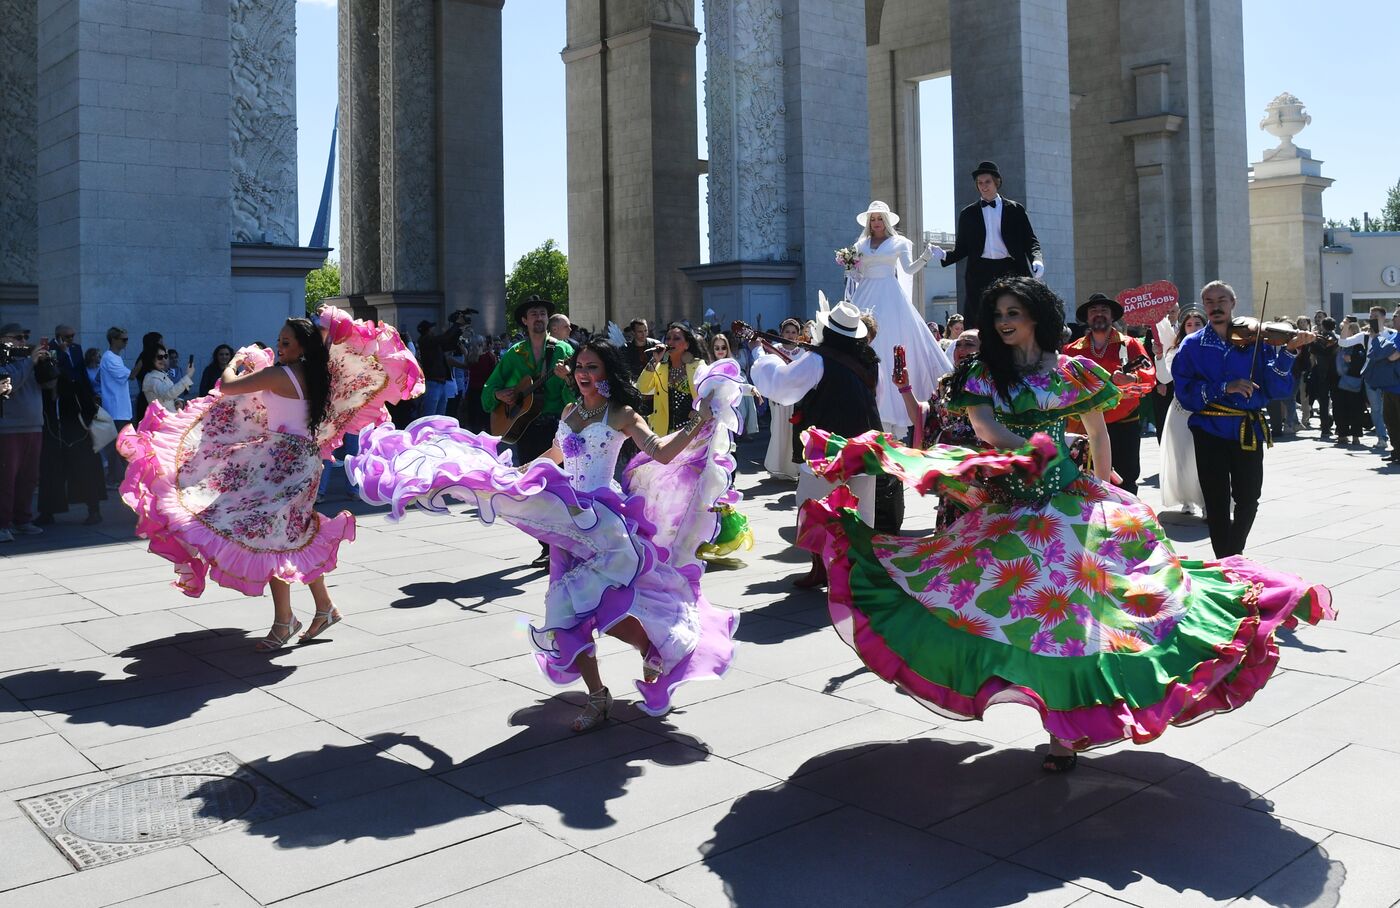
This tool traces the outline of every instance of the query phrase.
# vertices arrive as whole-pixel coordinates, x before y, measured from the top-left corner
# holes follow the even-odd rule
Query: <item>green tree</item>
[[[1388,188],[1385,202],[1381,210],[1379,218],[1373,222],[1374,229],[1382,231],[1400,231],[1400,180],[1395,185]]]
[[[548,239],[538,247],[522,256],[515,264],[506,281],[506,295],[508,311],[513,311],[517,303],[533,294],[537,294],[552,301],[557,310],[568,314],[568,271],[567,258],[557,247],[553,239]]]
[[[306,311],[309,316],[314,313],[322,300],[341,295],[341,284],[339,263],[328,258],[320,268],[308,273],[306,280]]]

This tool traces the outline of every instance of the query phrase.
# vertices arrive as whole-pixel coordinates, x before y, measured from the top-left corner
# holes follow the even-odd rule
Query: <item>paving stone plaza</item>
[[[1264,496],[1249,555],[1333,587],[1340,620],[1283,635],[1283,670],[1241,711],[1168,732],[1156,744],[1090,753],[1070,776],[1046,776],[1032,750],[1045,744],[1036,715],[1021,706],[994,707],[985,723],[947,723],[869,675],[831,628],[821,594],[793,592],[786,581],[807,559],[792,547],[792,487],[758,479],[762,447],[743,445],[739,482],[758,543],[739,566],[705,575],[711,601],[743,612],[737,665],[723,681],[683,688],[674,712],[659,720],[625,709],[604,730],[576,737],[566,727],[583,694],[550,688],[534,669],[523,624],[542,614],[545,575],[526,566],[538,547],[515,529],[414,513],[398,525],[358,504],[360,530],[329,583],[346,620],[317,642],[268,656],[251,652],[267,623],[268,605],[217,587],[191,601],[170,587],[171,569],[131,536],[129,515],[113,501],[100,528],[59,525],[0,551],[0,906],[503,905],[802,905],[1077,906],[1206,904],[1392,906],[1400,897],[1400,707],[1400,511],[1391,502],[1396,471],[1370,452],[1334,450],[1307,432],[1268,451]],[[112,833],[109,811],[160,788],[169,807],[128,840]],[[1168,525],[1184,555],[1208,554],[1201,524]],[[602,670],[619,691],[633,660],[610,640]],[[1155,505],[1156,443],[1145,439],[1145,500]],[[912,499],[906,529],[932,528],[932,508]],[[305,618],[311,602],[298,590],[293,603]]]

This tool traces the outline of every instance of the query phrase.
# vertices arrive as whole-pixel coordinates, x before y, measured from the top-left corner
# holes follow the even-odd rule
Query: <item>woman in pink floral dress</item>
[[[305,318],[288,319],[277,339],[276,362],[272,351],[248,346],[234,355],[215,390],[177,412],[151,407],[140,425],[124,428],[117,447],[130,462],[121,490],[124,501],[137,513],[137,534],[149,540],[149,549],[176,564],[177,586],[193,598],[202,593],[208,580],[256,597],[271,583],[274,609],[273,627],[256,649],[267,652],[286,646],[303,626],[291,610],[290,582],[307,583],[317,609],[301,640],[313,639],[341,619],[325,586],[324,575],[335,568],[340,543],[354,538],[354,517],[347,512],[326,518],[313,508],[323,459],[350,432],[386,420],[385,405],[422,393],[422,371],[391,328],[355,321],[339,309],[323,308],[320,329]]]

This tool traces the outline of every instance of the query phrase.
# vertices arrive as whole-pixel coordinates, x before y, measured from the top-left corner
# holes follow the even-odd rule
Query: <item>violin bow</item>
[[[1263,327],[1266,312],[1269,287],[1269,283],[1267,280],[1258,318],[1258,328],[1252,354],[1249,380],[1254,384],[1256,367],[1260,347],[1264,333]]]

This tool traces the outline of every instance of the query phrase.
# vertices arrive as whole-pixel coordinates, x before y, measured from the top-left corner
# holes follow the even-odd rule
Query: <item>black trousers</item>
[[[1312,400],[1317,406],[1320,422],[1321,433],[1324,437],[1331,434],[1333,426],[1333,416],[1331,408],[1331,387],[1324,381],[1312,383],[1309,387]]]
[[[1006,275],[1019,274],[1030,276],[1012,258],[1000,259],[986,259],[979,256],[967,259],[965,275],[965,297],[963,313],[975,323],[979,311],[981,298],[987,287],[995,280]]]
[[[1138,488],[1137,482],[1140,475],[1140,456],[1141,426],[1139,418],[1133,417],[1128,419],[1108,424],[1107,428],[1111,448],[1112,466],[1121,479],[1120,488],[1136,496]]]
[[[1206,509],[1206,519],[1215,556],[1220,558],[1243,553],[1249,532],[1256,517],[1263,479],[1263,445],[1252,451],[1243,450],[1237,439],[1226,439],[1192,427],[1197,469]],[[1234,505],[1233,519],[1231,513],[1231,501]]]
[[[1336,433],[1339,438],[1359,436],[1363,430],[1363,416],[1365,404],[1364,391],[1349,391],[1338,387],[1331,389],[1335,405]]]

